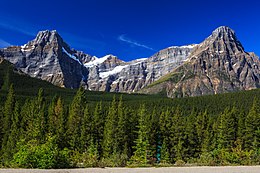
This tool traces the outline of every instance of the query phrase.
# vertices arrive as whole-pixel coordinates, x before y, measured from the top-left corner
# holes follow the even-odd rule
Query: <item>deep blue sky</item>
[[[57,30],[64,39],[71,47],[99,57],[109,54],[113,54],[126,61],[137,58],[149,57],[160,49],[175,45],[182,45],[194,43],[199,43],[209,36],[213,30],[219,26],[224,25],[228,26],[235,30],[239,39],[242,43],[247,51],[253,51],[260,55],[260,0],[150,0],[56,0],[1,0],[0,17],[0,47],[4,47],[10,45],[21,45],[34,38],[39,30]]]

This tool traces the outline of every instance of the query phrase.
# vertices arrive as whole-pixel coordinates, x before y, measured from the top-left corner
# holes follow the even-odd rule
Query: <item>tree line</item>
[[[159,166],[192,164],[201,165],[244,165],[259,164],[260,160],[260,110],[259,97],[255,97],[253,102],[248,111],[241,110],[239,105],[228,106],[218,115],[209,114],[211,105],[203,110],[193,107],[189,110],[183,110],[181,105],[174,106],[146,105],[145,102],[137,102],[135,106],[125,104],[122,97],[114,97],[112,101],[108,103],[97,102],[93,104],[88,102],[84,89],[80,88],[69,105],[65,105],[61,97],[54,96],[51,102],[46,100],[43,89],[39,90],[38,95],[23,102],[17,100],[12,84],[4,103],[0,108],[0,164],[5,167],[40,168],[94,167],[139,166],[159,165]]]

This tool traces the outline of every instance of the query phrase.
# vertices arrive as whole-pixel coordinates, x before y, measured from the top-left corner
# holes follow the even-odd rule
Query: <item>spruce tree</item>
[[[260,108],[259,99],[256,97],[255,96],[253,104],[245,120],[245,134],[244,138],[245,142],[245,148],[248,150],[255,150],[259,149],[260,145],[260,138],[259,134],[260,124]]]
[[[170,129],[170,141],[172,148],[170,149],[175,161],[179,160],[183,160],[184,152],[185,152],[184,143],[184,121],[182,113],[179,107],[177,107],[174,114],[172,118],[172,125]]]
[[[84,114],[84,109],[86,105],[86,101],[84,89],[82,88],[83,87],[79,88],[75,96],[74,97],[72,102],[70,106],[69,113],[68,124],[68,128],[67,135],[69,135],[69,143],[72,149],[80,149],[80,131],[81,129],[82,121]]]
[[[90,114],[88,106],[88,104],[85,108],[84,112],[84,116],[82,122],[81,132],[80,141],[81,143],[80,147],[82,152],[88,150],[88,148],[91,144],[91,140],[93,140],[93,136],[92,138],[93,133],[93,129],[92,125],[93,119],[91,115]],[[92,142],[93,144],[93,141]]]
[[[9,90],[6,101],[5,102],[4,106],[3,129],[3,135],[2,148],[5,150],[7,150],[7,148],[5,148],[7,144],[9,136],[11,132],[10,131],[12,125],[12,121],[14,112],[15,104],[15,97],[13,85],[11,85],[9,89]]]
[[[105,158],[109,158],[113,152],[117,150],[116,146],[117,147],[118,146],[116,136],[115,137],[116,133],[118,120],[117,109],[117,105],[115,97],[114,97],[112,102],[110,106],[109,107],[108,111],[108,115],[106,119],[104,130],[103,143],[102,148],[103,146],[103,157]]]
[[[141,105],[141,106],[138,112],[139,118],[139,122],[138,129],[139,127],[138,133],[138,137],[135,142],[136,144],[137,145],[133,148],[135,149],[133,156],[130,159],[130,164],[139,165],[145,165],[148,163],[149,153],[148,148],[149,150],[149,144],[146,124],[145,119],[146,114],[146,110],[144,105]]]
[[[128,139],[127,126],[128,122],[127,124],[126,112],[125,109],[123,105],[122,96],[121,96],[119,101],[118,104],[117,110],[118,118],[118,124],[116,130],[115,138],[117,141],[117,146],[118,152],[121,153],[128,154],[123,152],[128,148],[128,144],[127,139]]]
[[[185,144],[184,142],[185,147],[187,150],[186,155],[187,159],[191,158],[195,158],[198,157],[199,146],[198,139],[197,131],[195,130],[196,128],[196,117],[197,115],[194,109],[194,107],[190,115],[186,118],[185,129]]]
[[[199,113],[197,117],[196,124],[196,129],[198,137],[198,142],[200,146],[199,148],[201,152],[207,152],[209,149],[209,141],[210,143],[209,134],[209,123],[210,119],[207,110],[203,113]]]
[[[102,148],[101,142],[103,138],[104,130],[104,114],[102,108],[102,102],[98,102],[100,103],[97,103],[94,111],[93,122],[93,138],[94,142],[97,146],[99,154],[98,152],[98,154],[100,157]]]
[[[21,121],[20,112],[20,108],[18,102],[16,102],[15,105],[14,113],[12,119],[12,123],[10,131],[10,135],[8,136],[8,140],[5,148],[3,156],[5,160],[6,161],[8,162],[12,160],[13,155],[16,153],[17,149],[16,145],[19,140],[21,132],[20,125],[20,119]]]
[[[231,111],[229,108],[226,108],[224,112],[225,113],[222,113],[220,117],[219,132],[219,138],[218,136],[219,142],[219,147],[222,148],[230,149],[235,146],[234,145],[236,140],[237,126],[237,120],[236,118],[238,113],[235,107],[233,107]]]

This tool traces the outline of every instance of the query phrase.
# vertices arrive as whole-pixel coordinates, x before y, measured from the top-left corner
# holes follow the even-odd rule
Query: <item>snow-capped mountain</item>
[[[0,55],[14,64],[19,69],[33,77],[48,81],[58,86],[70,88],[78,88],[80,85],[89,90],[114,92],[140,92],[150,93],[167,92],[170,97],[179,96],[190,96],[219,93],[246,89],[259,88],[259,59],[255,54],[245,52],[241,44],[237,39],[233,30],[227,27],[219,27],[205,41],[200,44],[194,44],[182,46],[172,46],[160,51],[148,58],[142,58],[127,62],[121,60],[113,55],[107,55],[103,57],[92,56],[70,48],[56,31],[42,31],[38,33],[35,39],[22,46],[13,46],[6,48],[0,50]],[[173,73],[180,76],[172,77]],[[226,79],[232,80],[227,83]],[[187,76],[190,76],[187,80]],[[177,92],[182,94],[176,94]]]
[[[165,91],[169,97],[175,97],[196,96],[214,94],[230,92],[260,88],[260,63],[259,58],[253,53],[247,53],[240,42],[237,38],[234,31],[228,27],[222,26],[213,31],[213,33],[206,39],[202,43],[195,46],[187,61],[174,70],[166,77],[155,85],[143,90],[144,93],[156,93],[161,91]]]
[[[60,35],[55,31],[40,31],[37,35],[35,39],[22,46],[13,46],[6,48],[0,50],[1,55],[6,59],[16,65],[16,67],[33,77],[48,81],[58,86],[70,88],[77,88],[81,85],[90,90],[101,91],[126,92],[135,92],[157,80],[157,79],[171,71],[185,60],[190,53],[194,45],[183,46],[179,47],[176,46],[165,49],[148,58],[137,59],[130,62],[125,62],[112,55],[108,55],[98,58],[70,48],[67,43],[65,43]]]

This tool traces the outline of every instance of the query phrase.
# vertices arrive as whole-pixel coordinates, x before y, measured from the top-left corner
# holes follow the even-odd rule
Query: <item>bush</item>
[[[68,167],[69,165],[69,151],[66,149],[59,151],[57,145],[54,141],[54,138],[50,137],[45,144],[38,144],[36,140],[32,140],[25,144],[25,141],[21,141],[18,145],[19,147],[18,151],[14,156],[12,162],[12,163],[14,167],[28,168],[37,168],[44,169],[57,168],[61,168]]]

